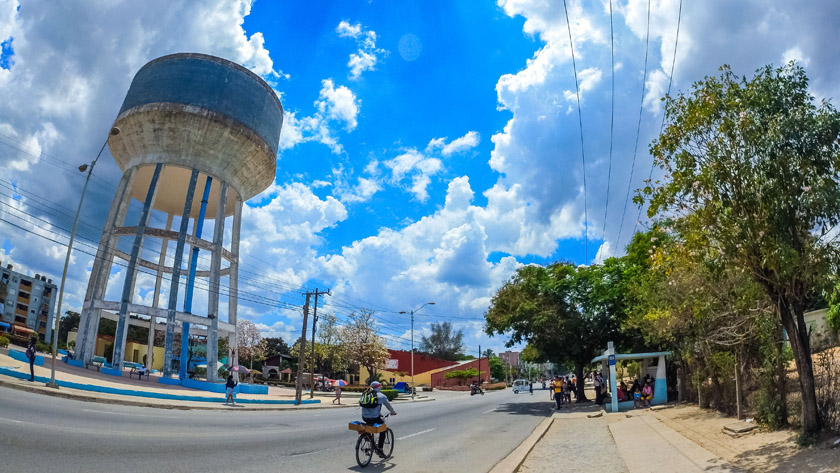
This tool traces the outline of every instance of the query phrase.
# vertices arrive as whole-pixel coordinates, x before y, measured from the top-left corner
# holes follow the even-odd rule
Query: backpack
[[[25,356],[29,359],[35,358],[34,357],[34,351],[32,347],[30,346],[26,348]]]
[[[364,391],[359,401],[360,406],[364,408],[374,408],[379,407],[380,404],[378,399],[377,394],[373,389],[368,389]]]

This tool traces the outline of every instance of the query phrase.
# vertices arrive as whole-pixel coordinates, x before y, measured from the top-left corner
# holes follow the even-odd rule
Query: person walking
[[[234,398],[234,389],[237,383],[235,381],[232,373],[230,373],[227,379],[226,386],[226,396],[225,405],[236,405]]]
[[[533,395],[533,381],[529,382],[529,389],[530,395]]]
[[[550,396],[550,400],[554,400],[554,393],[556,384],[555,379],[551,379],[549,386]]]
[[[36,358],[36,338],[32,337],[28,346],[26,350],[25,354],[29,361],[30,371],[30,377],[29,381],[34,383],[34,365]]]
[[[341,405],[341,387],[338,383],[334,386],[335,392],[335,397],[332,401],[332,404],[336,404]]]

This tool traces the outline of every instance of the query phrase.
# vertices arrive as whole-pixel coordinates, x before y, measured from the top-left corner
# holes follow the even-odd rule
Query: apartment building
[[[50,342],[52,336],[58,291],[56,285],[52,284],[52,280],[38,274],[32,277],[14,271],[11,263],[3,269],[0,261],[0,311],[2,311],[2,321],[11,325],[12,331],[19,332],[37,333],[40,340]]]

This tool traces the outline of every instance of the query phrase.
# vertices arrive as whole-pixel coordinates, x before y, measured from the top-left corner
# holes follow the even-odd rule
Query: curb
[[[263,405],[249,406],[240,404],[235,407],[221,405],[197,406],[151,403],[120,398],[110,398],[91,396],[64,391],[52,388],[31,386],[13,383],[0,379],[0,387],[4,387],[32,393],[80,401],[98,403],[173,410],[209,410],[224,411],[228,410],[241,411],[274,411],[295,410],[302,409],[296,405]],[[317,405],[313,404],[301,408],[307,410],[314,409],[333,409],[340,407],[333,405]],[[341,407],[354,407],[348,404],[342,404]]]
[[[541,440],[549,428],[553,423],[555,417],[551,416],[542,421],[535,429],[529,437],[528,437],[515,449],[511,453],[498,463],[493,468],[489,473],[507,473],[516,472],[537,443]]]

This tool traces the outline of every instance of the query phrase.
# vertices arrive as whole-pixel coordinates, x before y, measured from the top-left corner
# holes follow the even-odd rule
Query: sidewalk
[[[0,354],[0,386],[42,394],[95,402],[173,409],[263,410],[286,410],[347,407],[352,404],[334,405],[330,402],[322,402],[317,392],[315,401],[310,400],[307,392],[304,396],[304,405],[294,405],[294,389],[270,386],[268,395],[236,394],[237,406],[224,406],[224,394],[214,393],[177,386],[158,384],[156,376],[152,376],[150,380],[143,380],[111,376],[92,370],[70,366],[57,359],[56,366],[56,381],[63,386],[57,389],[44,386],[50,379],[50,360],[46,354],[44,366],[35,366],[36,382],[29,382],[29,368],[27,364],[16,360],[4,354]]]
[[[550,419],[542,425],[543,434],[531,439],[531,446],[527,441],[519,448],[520,458],[505,459],[511,472],[535,472],[556,470],[560,464],[577,472],[604,472],[653,473],[740,472],[707,450],[684,437],[658,420],[651,410],[640,410],[627,413],[605,414],[593,404],[555,412]]]

